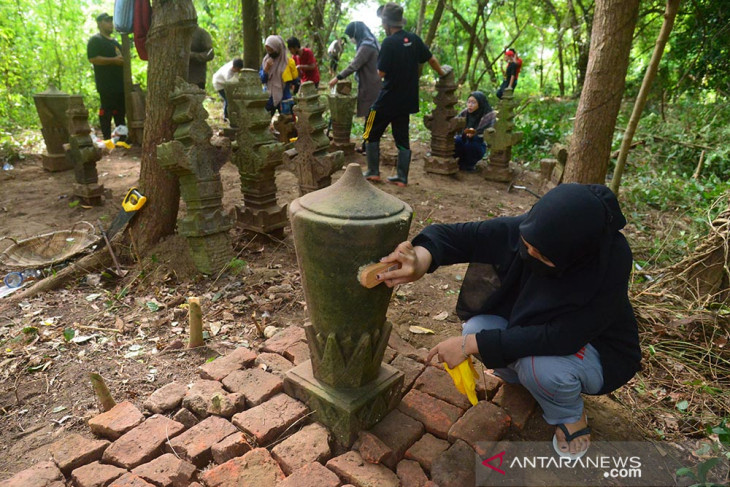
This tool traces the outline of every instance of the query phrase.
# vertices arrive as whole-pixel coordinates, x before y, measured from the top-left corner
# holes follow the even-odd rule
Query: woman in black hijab
[[[557,427],[553,442],[558,455],[578,457],[586,452],[590,435],[580,393],[607,394],[629,381],[640,368],[641,357],[636,320],[627,295],[633,256],[621,231],[626,221],[612,192],[603,185],[564,184],[550,191],[526,214],[477,222],[433,225],[426,228],[410,242],[402,242],[383,262],[401,262],[401,268],[378,276],[389,286],[414,281],[442,265],[470,262],[457,303],[457,314],[464,320],[463,335],[445,340],[429,351],[429,360],[434,356],[453,368],[472,353],[507,382],[521,382],[543,408],[545,421]],[[489,270],[497,277],[489,280]]]
[[[496,120],[496,114],[488,102],[485,95],[480,91],[476,91],[471,93],[467,100],[467,106],[458,116],[466,119],[465,127],[462,133],[455,137],[455,155],[459,160],[459,166],[460,170],[471,172],[475,171],[475,166],[479,160],[481,160],[486,152],[486,145],[483,139],[483,133],[485,129],[493,126]]]

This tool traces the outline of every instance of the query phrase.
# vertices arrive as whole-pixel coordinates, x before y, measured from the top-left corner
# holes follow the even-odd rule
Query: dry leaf
[[[445,321],[449,314],[448,311],[442,311],[442,312],[436,315],[435,315],[433,319],[439,321]]]
[[[415,334],[432,334],[436,333],[433,330],[419,326],[415,325],[409,327],[409,331]]]

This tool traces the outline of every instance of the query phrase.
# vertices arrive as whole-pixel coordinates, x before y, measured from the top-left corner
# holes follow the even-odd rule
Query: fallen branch
[[[188,298],[189,310],[189,324],[190,332],[188,348],[196,348],[204,345],[202,326],[202,310],[200,304],[200,300],[197,296]]]
[[[97,373],[90,373],[90,380],[91,380],[93,389],[99,402],[100,411],[105,412],[113,408],[116,404],[111,394],[102,377]]]

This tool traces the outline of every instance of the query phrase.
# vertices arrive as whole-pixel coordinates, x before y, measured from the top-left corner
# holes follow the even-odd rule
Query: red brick
[[[442,453],[448,449],[450,445],[448,441],[437,438],[429,433],[427,433],[408,449],[405,454],[405,458],[417,461],[423,468],[426,472],[430,472],[433,461]]]
[[[464,410],[468,409],[472,406],[466,395],[462,394],[457,390],[451,377],[446,371],[440,368],[429,366],[426,369],[415,382],[414,388],[420,391],[447,402]]]
[[[249,369],[236,371],[227,376],[222,382],[226,389],[234,393],[240,393],[244,395],[247,407],[257,406],[275,395],[283,391],[283,382],[281,378],[273,374],[264,371],[258,368]]]
[[[220,356],[214,360],[199,367],[201,379],[217,380],[221,380],[234,371],[250,366],[256,358],[256,353],[244,347],[239,347],[232,352],[224,356]]]
[[[392,360],[391,365],[404,373],[404,379],[403,394],[405,394],[413,385],[416,380],[423,371],[426,366],[419,362],[403,355],[399,355]]]
[[[102,464],[98,462],[94,462],[81,467],[72,471],[71,477],[76,487],[106,487],[116,479],[127,473],[125,469],[120,468],[110,465]]]
[[[198,418],[189,410],[185,408],[181,408],[178,412],[173,415],[172,419],[182,424],[186,430],[194,426],[200,422]]]
[[[160,415],[153,415],[140,425],[127,433],[110,445],[103,454],[102,459],[105,463],[110,463],[124,468],[131,469],[149,461],[160,454],[162,446],[165,442],[182,432],[184,428],[182,424]]]
[[[441,438],[446,439],[450,428],[458,419],[463,414],[463,410],[444,401],[435,398],[427,394],[412,389],[402,400],[398,407],[399,410],[422,423],[427,431]]]
[[[317,423],[313,423],[302,428],[302,429],[275,446],[271,451],[272,456],[278,462],[285,474],[289,475],[296,470],[311,462],[318,462],[323,463],[330,459],[332,455],[329,443],[330,437],[328,430],[322,425]]]
[[[392,449],[385,444],[375,435],[366,431],[359,431],[358,438],[353,448],[360,452],[362,458],[369,463],[382,464],[395,464],[395,455]]]
[[[189,461],[199,467],[205,466],[212,458],[211,447],[215,444],[227,437],[237,432],[236,428],[228,421],[223,418],[215,416],[211,416],[173,439],[165,445],[165,451],[173,453],[183,459]]]
[[[360,454],[354,451],[350,451],[342,455],[334,458],[327,462],[326,467],[333,471],[343,480],[358,486],[399,487],[400,483],[398,478],[393,471],[382,465],[369,463],[363,460]]]
[[[493,398],[493,402],[507,411],[511,418],[514,425],[521,430],[523,429],[527,421],[534,410],[536,405],[536,401],[528,390],[523,386],[519,384],[515,384],[505,383]]]
[[[16,474],[12,477],[1,484],[4,487],[63,487],[65,478],[62,473],[54,463],[50,461],[46,461],[37,464]]]
[[[277,484],[277,487],[338,487],[340,484],[340,480],[337,475],[319,463],[313,462],[298,469],[283,481]]]
[[[237,393],[230,393],[224,389],[220,382],[211,380],[199,380],[193,384],[183,399],[183,406],[197,415],[198,417],[205,418],[211,415],[229,417],[245,408],[245,398],[243,394]]]
[[[382,362],[390,364],[397,355],[397,352],[391,347],[386,345],[386,349],[383,357]]]
[[[99,440],[89,439],[77,434],[72,434],[58,441],[57,441],[50,446],[50,452],[54,461],[65,475],[70,474],[72,470],[88,463],[100,460],[104,451],[111,443],[106,440]]]
[[[246,433],[255,436],[258,446],[265,446],[277,439],[290,426],[305,416],[309,410],[304,404],[284,394],[279,394],[268,401],[251,409],[234,415],[232,419],[233,424]]]
[[[434,461],[431,471],[431,479],[439,487],[457,487],[472,486],[476,484],[475,466],[476,458],[474,450],[461,440],[457,440],[448,450],[443,453]]]
[[[179,406],[187,391],[187,386],[184,384],[174,382],[169,384],[168,384],[157,390],[145,401],[144,408],[153,413],[161,414],[174,409]]]
[[[401,487],[423,487],[428,481],[428,479],[422,468],[417,461],[403,460],[397,464],[397,475],[401,482]]]
[[[407,342],[402,338],[393,330],[390,335],[388,345],[394,349],[399,354],[418,361],[425,364],[428,351],[424,349],[416,349],[414,346]]]
[[[155,487],[153,484],[149,483],[138,476],[131,473],[127,473],[112,482],[108,487]]]
[[[266,449],[258,447],[241,457],[237,457],[202,474],[201,479],[207,487],[275,487],[285,476],[282,470]]]
[[[284,351],[284,357],[292,361],[296,366],[310,359],[310,352],[309,347],[306,342],[297,342]]]
[[[187,487],[191,481],[196,470],[195,466],[178,458],[175,455],[167,453],[153,460],[134,469],[132,473],[153,484],[158,487]]]
[[[291,369],[294,365],[290,361],[281,355],[276,353],[264,352],[258,355],[254,365],[266,371],[278,376],[283,379],[287,371]]]
[[[453,442],[459,439],[463,440],[476,450],[477,442],[496,441],[502,439],[509,429],[510,423],[510,418],[504,410],[494,404],[484,401],[480,401],[477,405],[468,410],[453,426],[450,430],[448,436],[449,441]]]
[[[235,457],[241,456],[253,449],[243,433],[237,432],[214,444],[211,448],[211,451],[213,459],[217,464],[221,464]]]
[[[93,418],[88,421],[89,426],[92,432],[100,436],[113,440],[115,440],[144,421],[144,417],[140,411],[129,401],[125,401],[114,406],[112,409]]]
[[[390,459],[386,459],[385,465],[392,469],[394,469],[398,461],[402,459],[406,450],[422,436],[424,432],[424,428],[423,424],[398,410],[393,410],[378,423],[369,430],[394,451],[394,456]]]
[[[304,330],[302,327],[294,326],[289,326],[289,327],[279,332],[264,342],[260,351],[267,352],[277,353],[281,355],[285,355],[286,350],[296,343],[299,342],[306,342],[306,335]]]

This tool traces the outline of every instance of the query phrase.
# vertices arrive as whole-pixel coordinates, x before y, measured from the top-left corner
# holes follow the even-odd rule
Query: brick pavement
[[[288,369],[308,358],[303,328],[291,326],[265,342],[258,352],[243,347],[198,368],[200,379],[191,384],[169,383],[138,402],[144,410],[127,401],[89,420],[89,433],[69,435],[50,446],[51,460],[34,465],[1,483],[0,487],[61,487],[65,485],[129,487],[162,486],[216,487],[239,486],[325,487],[332,486],[462,486],[474,481],[474,450],[479,441],[503,439],[510,429],[522,427],[535,410],[535,402],[519,388],[505,384],[480,370],[479,403],[473,407],[456,390],[441,367],[424,365],[425,350],[418,350],[392,333],[387,360],[405,372],[407,379],[400,405],[366,433],[362,432],[350,451],[334,445],[327,429],[309,419],[309,408],[282,392],[281,382]]]

